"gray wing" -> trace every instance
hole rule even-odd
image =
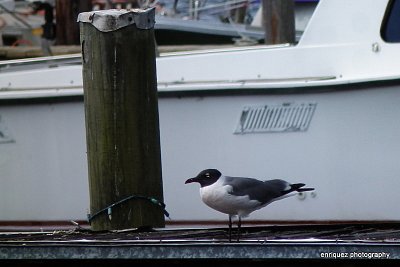
[[[276,198],[280,197],[288,193],[286,190],[289,184],[289,183],[283,180],[277,179],[265,181],[260,181],[256,179],[251,178],[231,177],[226,177],[224,184],[232,186],[232,191],[228,193],[237,196],[243,196],[248,195],[251,200],[256,200],[262,203],[266,203],[271,201]]]

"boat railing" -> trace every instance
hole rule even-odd
[[[27,70],[34,68],[52,68],[69,65],[81,65],[81,54],[74,54],[70,55],[65,55],[55,56],[36,58],[21,59],[15,60],[11,60],[0,62],[0,73],[20,71]]]

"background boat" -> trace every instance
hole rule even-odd
[[[295,182],[303,182],[316,188],[315,194],[308,193],[273,204],[269,207],[253,213],[250,221],[259,223],[294,222],[400,221],[397,209],[400,166],[398,159],[400,151],[399,134],[400,62],[392,59],[399,56],[400,37],[395,18],[400,9],[400,1],[352,0],[325,1],[320,2],[299,42],[295,45],[255,46],[194,52],[163,54],[157,61],[162,159],[165,202],[172,218],[171,224],[217,223],[226,221],[225,216],[209,209],[201,203],[197,188],[184,186],[185,179],[206,168],[217,168],[227,175],[248,176],[261,179],[280,178]],[[1,172],[0,221],[48,221],[85,220],[89,203],[88,191],[82,84],[80,58],[76,56],[17,61],[1,63],[0,80],[0,166]],[[339,12],[342,20],[336,20]]]
[[[194,7],[190,7],[194,1],[186,0],[179,0],[174,8],[173,1],[156,1],[150,5],[157,7],[157,13],[155,29],[156,38],[158,45],[206,44],[232,44],[244,40],[248,44],[263,43],[265,32],[262,27],[260,1],[254,0],[202,0]],[[24,1],[0,0],[0,7],[0,45],[15,46],[40,46],[41,26],[44,22],[43,13],[33,14],[29,6],[30,1]],[[296,1],[295,5],[297,40],[304,29],[318,1]],[[93,1],[93,9],[110,8],[131,8],[132,6],[129,1],[110,1],[114,4],[107,7],[107,1]],[[245,14],[242,20],[235,19],[235,11],[241,8],[245,8]],[[50,1],[50,4],[55,5],[55,1]]]

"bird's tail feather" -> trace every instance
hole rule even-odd
[[[288,192],[292,192],[295,191],[299,192],[312,191],[315,189],[313,188],[301,188],[305,186],[305,184],[303,183],[298,183],[297,184],[293,184],[289,185],[291,186],[290,190],[288,190]]]
[[[299,192],[312,191],[316,189],[314,188],[300,188],[295,191]]]

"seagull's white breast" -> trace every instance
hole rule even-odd
[[[250,200],[248,195],[242,196],[236,196],[228,193],[232,191],[232,186],[228,185],[224,185],[224,177],[222,176],[214,184],[200,188],[200,194],[203,202],[210,207],[220,212],[225,213],[231,215],[238,215],[242,217],[246,216],[250,213],[262,207],[261,202],[254,200]]]

